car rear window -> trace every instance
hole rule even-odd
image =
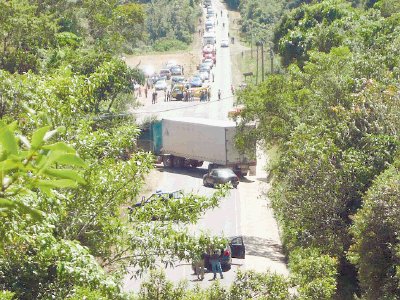
[[[218,169],[217,172],[218,176],[230,176],[234,175],[233,171],[225,169]]]

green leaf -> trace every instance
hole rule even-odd
[[[32,218],[36,220],[40,220],[43,216],[42,212],[36,209],[34,209],[26,205],[20,201],[14,200],[10,200],[2,198],[0,198],[0,210],[4,211],[11,211],[11,209],[18,207],[18,211],[24,213],[30,214]]]
[[[9,209],[10,208],[15,207],[15,205],[14,201],[13,201],[6,199],[0,198],[0,208],[5,208]]]
[[[72,154],[63,154],[57,159],[57,163],[61,164],[78,166],[82,167],[86,167],[86,164],[83,159],[82,159],[76,155]]]
[[[48,131],[45,135],[43,139],[45,141],[47,141],[53,137],[56,133],[60,133],[65,132],[65,127],[63,126],[59,126],[59,127],[51,131]]]
[[[76,153],[75,149],[63,142],[59,142],[52,144],[43,146],[42,148],[48,150],[65,152],[66,153],[71,153],[75,154]]]
[[[13,154],[17,154],[18,150],[17,142],[15,136],[3,122],[0,122],[0,142],[3,146],[4,149],[9,153]]]
[[[44,215],[42,211],[35,209],[32,208],[19,201],[12,201],[14,202],[16,206],[18,206],[20,212],[29,214],[34,220],[38,220],[42,219],[43,215]]]
[[[0,170],[2,173],[5,172],[15,169],[21,166],[21,163],[17,161],[8,159],[9,160],[7,160],[0,162]]]
[[[47,126],[40,128],[35,131],[32,136],[31,145],[31,149],[36,150],[43,144],[45,134],[49,131],[50,127],[51,126]]]
[[[40,171],[39,173],[44,171],[54,163],[62,164],[67,165],[73,165],[77,166],[84,167],[86,166],[85,162],[80,158],[74,154],[66,153],[63,151],[50,151],[50,152],[47,157],[42,158],[42,159],[38,167]]]
[[[44,172],[44,174],[46,174],[50,176],[66,179],[70,179],[75,181],[81,184],[85,184],[86,183],[84,179],[81,177],[77,171],[69,169],[46,169]]]

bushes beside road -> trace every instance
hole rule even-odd
[[[246,107],[240,115],[244,122],[258,121],[258,129],[242,139],[257,137],[265,146],[278,145],[280,154],[271,170],[273,176],[271,197],[273,206],[282,228],[283,241],[288,254],[292,272],[296,269],[293,265],[294,253],[298,251],[305,253],[311,248],[336,261],[337,283],[331,282],[333,271],[326,281],[323,275],[320,285],[329,288],[336,285],[336,299],[353,299],[357,296],[366,299],[397,299],[400,295],[399,254],[400,240],[396,232],[400,226],[397,208],[400,204],[397,189],[400,137],[398,132],[399,124],[399,51],[400,11],[393,10],[388,14],[388,1],[377,1],[371,8],[353,7],[349,1],[327,0],[296,8],[281,20],[275,31],[275,49],[283,59],[286,73],[271,75],[260,85],[247,88],[238,98]],[[313,276],[306,273],[298,291],[312,287]],[[302,254],[295,261],[301,265],[310,258]]]

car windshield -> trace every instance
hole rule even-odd
[[[232,170],[228,169],[218,169],[216,170],[217,176],[222,177],[224,177],[235,176],[235,175]]]
[[[177,191],[171,192],[165,192],[155,193],[150,196],[145,202],[147,203],[152,201],[156,199],[181,199],[183,196],[183,194],[181,190]]]

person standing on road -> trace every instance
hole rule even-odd
[[[187,101],[187,92],[185,89],[183,92],[183,100],[186,101]]]
[[[146,100],[147,99],[148,93],[148,86],[146,85],[144,90],[145,96]]]
[[[218,250],[214,250],[214,252],[211,256],[210,258],[210,262],[212,267],[213,276],[213,280],[217,279],[216,278],[216,275],[217,271],[220,275],[220,278],[223,279],[222,267],[221,267],[219,251]]]
[[[169,90],[167,92],[167,102],[169,102],[171,97],[171,94]]]
[[[202,254],[199,258],[194,261],[195,272],[198,280],[202,280],[204,279],[205,269],[205,254]]]
[[[218,93],[218,100],[221,100],[221,91],[219,88]]]

